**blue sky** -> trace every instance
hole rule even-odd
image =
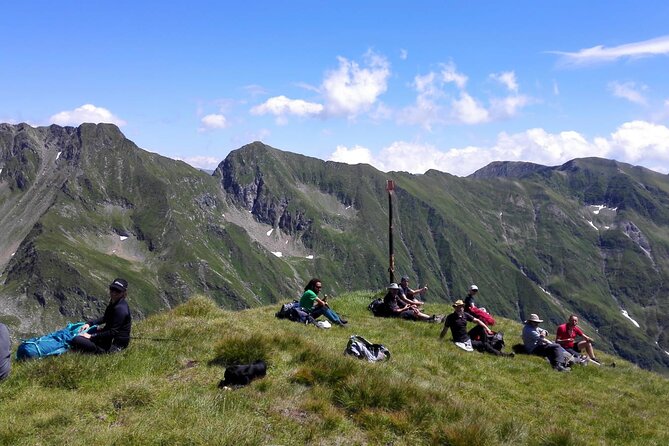
[[[28,1],[3,4],[0,26],[0,122],[75,125],[85,122],[113,122],[141,148],[213,170],[229,152],[257,139],[277,148],[329,160],[370,163],[382,171],[397,170],[422,173],[431,168],[463,176],[495,160],[517,160],[556,165],[577,157],[596,156],[614,159],[669,173],[669,2],[566,1],[562,2],[512,1],[480,2],[419,1],[406,2],[380,1],[191,2],[40,2]]]

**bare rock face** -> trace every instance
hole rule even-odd
[[[648,240],[642,232],[633,222],[629,221],[625,221],[620,224],[621,230],[635,243],[645,251],[645,252],[650,253],[651,251],[651,246]]]

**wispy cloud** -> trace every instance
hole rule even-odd
[[[576,131],[565,131],[557,133],[550,133],[540,127],[513,134],[500,133],[493,145],[483,147],[471,146],[441,150],[432,145],[402,141],[393,142],[375,154],[371,149],[359,146],[350,149],[344,146],[338,146],[329,159],[342,162],[353,163],[365,162],[383,171],[403,170],[413,173],[423,173],[431,168],[461,176],[468,175],[494,161],[524,161],[547,165],[559,165],[571,159],[594,156],[614,159],[624,162],[642,165],[662,173],[669,173],[669,127],[642,121],[631,121],[621,125],[607,137],[596,137],[589,139]]]
[[[441,65],[441,71],[417,75],[414,79],[413,86],[417,94],[415,103],[403,109],[397,114],[399,123],[404,124],[420,125],[427,130],[431,130],[435,125],[445,125],[458,124],[475,125],[502,119],[507,119],[517,115],[522,109],[533,102],[531,98],[525,95],[519,94],[519,85],[514,71],[490,74],[489,77],[504,86],[509,94],[501,97],[489,97],[483,100],[474,96],[466,90],[468,79],[467,75],[459,71],[453,62]],[[447,87],[452,84],[457,88],[455,92]]]
[[[645,97],[641,92],[647,90],[647,86],[643,85],[637,85],[633,82],[626,82],[622,83],[615,81],[609,83],[608,87],[614,96],[625,99],[631,102],[642,105],[646,105],[647,101]]]
[[[209,156],[190,156],[192,157],[179,158],[181,157],[174,158],[177,160],[181,160],[194,167],[203,169],[212,170],[216,169],[220,163],[224,159],[221,159]]]
[[[120,127],[125,125],[126,122],[113,114],[108,110],[106,108],[98,107],[92,104],[85,104],[75,109],[67,111],[62,111],[50,117],[49,121],[55,124],[65,126],[77,126],[83,123],[109,123],[117,125]]]
[[[400,49],[400,54],[399,56],[401,60],[406,60],[408,57],[408,50],[404,49]]]
[[[490,78],[500,83],[506,87],[510,91],[514,93],[518,93],[518,85],[514,71],[508,71],[510,72],[495,73],[491,74]]]
[[[607,47],[600,45],[590,48],[582,49],[576,52],[550,51],[550,53],[561,55],[561,62],[566,65],[583,65],[601,62],[611,62],[623,58],[635,58],[646,57],[669,54],[669,35],[638,42],[630,43],[612,47]]]

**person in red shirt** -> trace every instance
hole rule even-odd
[[[592,346],[593,342],[592,338],[585,335],[578,325],[578,317],[572,313],[566,323],[558,326],[556,334],[556,342],[562,346],[566,350],[573,354],[578,354],[585,349],[591,362],[600,365],[599,361],[596,357]],[[576,336],[580,336],[584,339],[576,343]]]

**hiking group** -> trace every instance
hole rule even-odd
[[[45,336],[24,341],[16,352],[19,359],[59,354],[69,349],[84,354],[104,354],[117,352],[129,347],[132,319],[127,301],[128,283],[125,279],[117,278],[109,284],[109,302],[102,316],[77,324],[69,324],[68,328]],[[569,363],[588,362],[601,365],[593,351],[593,340],[579,328],[577,315],[571,314],[566,323],[558,326],[555,343],[549,340],[547,331],[538,326],[544,321],[536,314],[531,314],[525,322],[522,330],[523,352],[547,358],[553,368],[559,371],[569,370]],[[476,306],[476,297],[479,290],[476,285],[471,285],[464,299],[453,302],[453,312],[444,318],[444,326],[438,338],[443,339],[450,328],[454,345],[467,352],[476,351],[488,353],[498,356],[514,357],[514,353],[501,352],[504,346],[503,334],[494,332],[490,327],[496,323],[486,308]],[[391,282],[384,297],[373,302],[369,307],[375,316],[394,317],[416,321],[439,322],[443,319],[436,315],[429,315],[423,312],[424,302],[417,298],[428,290],[427,285],[415,291],[409,287],[409,279],[404,275],[399,284]],[[306,285],[300,299],[291,305],[291,309],[298,315],[296,320],[316,323],[316,319],[323,316],[333,324],[343,327],[349,322],[331,308],[326,295],[321,298],[322,282],[319,278],[312,278]],[[7,327],[0,322],[0,380],[6,379],[11,369],[11,340]],[[467,332],[467,323],[473,323],[474,327]],[[33,353],[25,353],[33,346]],[[49,342],[40,344],[47,337]]]

